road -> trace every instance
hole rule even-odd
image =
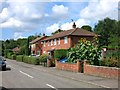
[[[63,77],[58,76],[53,74],[41,71],[34,66],[36,65],[32,65],[26,64],[22,62],[17,62],[13,60],[7,60],[7,70],[5,71],[1,71],[2,73],[2,86],[6,88],[45,88],[59,90],[61,88],[101,88],[95,85],[90,84],[78,81]]]

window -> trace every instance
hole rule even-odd
[[[56,39],[54,39],[54,45],[56,45]]]
[[[60,37],[58,40],[58,45],[60,45]]]
[[[50,42],[48,40],[48,46],[50,46]]]
[[[51,40],[51,47],[53,44],[53,40]]]
[[[45,46],[45,40],[44,42],[44,48]]]
[[[66,37],[64,37],[64,44],[68,43],[68,38]]]

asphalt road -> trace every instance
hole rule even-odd
[[[100,87],[86,83],[85,83],[78,81],[77,81],[63,77],[60,77],[56,75],[50,73],[39,71],[38,69],[32,68],[36,66],[27,64],[25,66],[25,63],[13,61],[14,60],[7,60],[7,70],[5,71],[1,71],[0,73],[2,73],[1,78],[2,76],[2,87],[9,88],[47,88],[52,89],[59,90],[59,88],[100,88]]]

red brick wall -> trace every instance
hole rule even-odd
[[[110,67],[98,66],[88,65],[85,61],[84,64],[84,74],[86,74],[98,76],[110,78],[114,78],[118,79],[118,75],[120,78],[120,75],[119,76],[118,71],[120,73],[120,69],[114,67]]]
[[[47,55],[48,50],[57,49],[67,49],[71,47],[71,39],[68,35],[68,43],[64,44],[64,37],[60,38],[60,44],[58,46],[58,39],[56,39],[56,45],[54,45],[54,38],[53,41],[53,45],[51,46],[50,44],[48,47],[48,43],[52,44],[49,42],[51,41],[48,42],[47,40],[44,47],[44,44],[42,47],[42,53],[45,51]]]
[[[59,69],[68,71],[77,72],[81,72],[82,71],[81,64],[78,60],[77,63],[73,64],[68,63],[64,63],[58,62],[56,59],[56,68]]]

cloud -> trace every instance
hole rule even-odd
[[[76,27],[80,27],[79,28],[83,26],[84,25],[89,25],[90,23],[90,21],[83,19],[79,19],[75,21]],[[62,23],[61,28],[63,30],[67,30],[72,28],[73,22],[68,22],[63,24]]]
[[[118,0],[99,0],[95,1],[91,0],[88,4],[89,5],[85,7],[80,13],[80,17],[85,19],[94,20],[98,20],[106,18],[104,17],[109,17],[113,19],[118,19],[117,15],[118,17],[117,11],[118,13]]]
[[[68,7],[66,7],[62,5],[57,5],[53,6],[52,10],[54,14],[61,15],[69,14],[68,13]]]
[[[45,33],[49,34],[49,35],[53,32],[54,32],[59,29],[59,24],[56,23],[52,25],[48,27],[47,26]]]
[[[48,27],[47,27],[45,32],[50,35],[53,31],[54,32],[59,29],[59,28],[63,30],[67,30],[72,29],[73,22],[65,22],[67,23],[62,23],[64,24],[60,25],[57,23],[54,24]],[[89,25],[90,23],[90,21],[87,21],[83,19],[79,19],[75,21],[76,25],[76,27],[80,27],[79,28],[84,25]]]

